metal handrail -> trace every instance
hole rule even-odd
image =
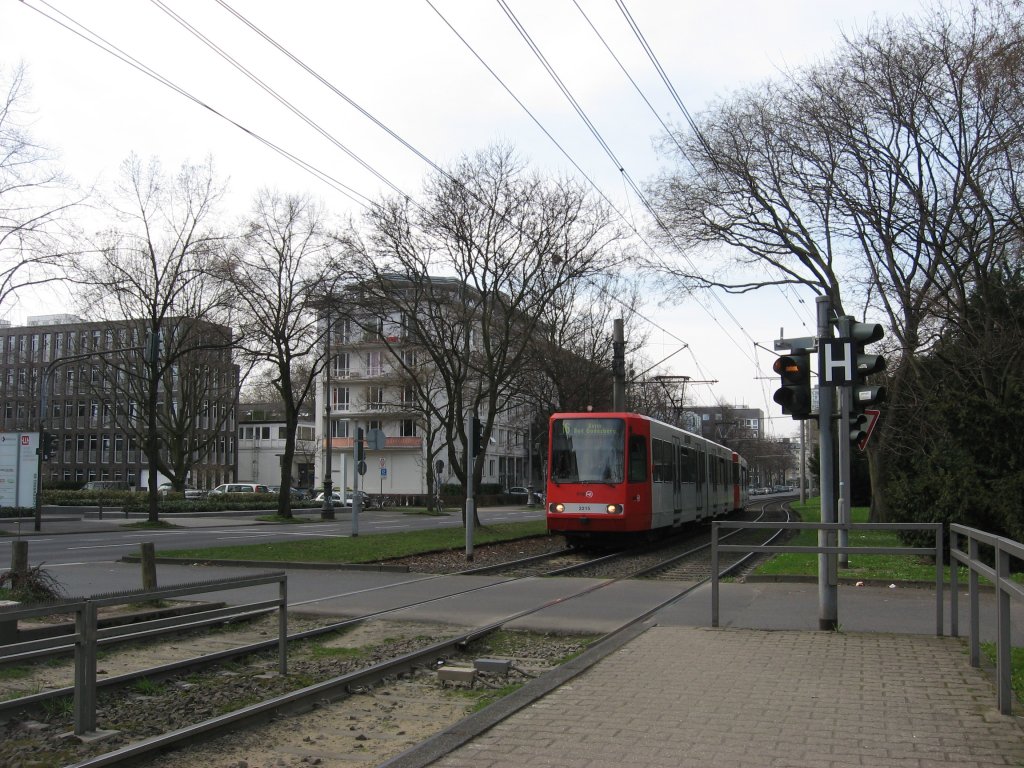
[[[233,612],[240,614],[276,606],[278,610],[278,646],[279,670],[282,675],[287,674],[287,576],[284,571],[270,573],[234,577],[144,591],[135,591],[114,595],[22,607],[0,607],[0,621],[7,622],[48,615],[72,613],[75,617],[75,632],[51,638],[0,645],[0,660],[11,660],[32,656],[41,651],[65,648],[73,643],[75,659],[74,686],[74,734],[81,735],[96,731],[96,701],[97,647],[104,632],[98,629],[98,607],[128,604],[275,583],[279,585],[278,598],[235,607]],[[181,625],[156,628],[140,632],[137,636],[149,636],[170,631]]]
[[[996,599],[996,676],[998,708],[1001,714],[1008,715],[1012,712],[1011,620],[1010,597],[1024,601],[1024,588],[1010,579],[1010,558],[1024,561],[1024,545],[1013,540],[959,524],[950,524],[950,550],[951,560],[968,567],[969,635],[969,653],[971,666],[980,667],[980,616],[979,579],[983,576],[993,583]],[[958,570],[951,561],[951,602],[952,618],[951,633],[958,637]],[[991,546],[994,554],[992,567],[979,558],[980,545]],[[961,547],[960,536],[966,539],[966,553]]]
[[[936,635],[943,636],[943,561],[944,539],[942,523],[839,523],[783,522],[772,523],[733,521],[713,521],[712,526],[711,572],[712,600],[712,627],[719,627],[719,579],[718,552],[778,554],[783,553],[817,554],[821,555],[864,554],[932,555],[936,560]],[[746,544],[719,544],[719,528],[753,529],[816,530],[820,532],[855,532],[872,530],[893,531],[907,530],[914,531],[933,531],[935,538],[935,547],[864,547],[819,545],[815,546],[762,545]],[[830,572],[830,578],[835,578],[835,574]]]

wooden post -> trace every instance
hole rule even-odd
[[[12,543],[11,566],[11,571],[13,575],[13,586],[18,587],[23,584],[28,575],[28,542],[24,540],[16,540]]]
[[[154,543],[150,542],[141,544],[142,582],[142,586],[143,590],[153,590],[157,589],[156,565],[155,560],[155,550]]]

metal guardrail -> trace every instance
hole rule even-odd
[[[712,526],[711,572],[712,594],[712,627],[719,627],[719,552],[754,553],[774,554],[783,553],[794,553],[823,555],[862,554],[930,555],[936,559],[936,635],[943,636],[943,560],[944,538],[942,523],[906,523],[896,524],[874,523],[817,523],[801,522],[767,523],[735,521],[713,521]],[[833,541],[838,531],[857,532],[875,530],[894,532],[899,531],[933,531],[935,536],[935,547],[862,547],[825,545],[809,546],[730,544],[719,544],[719,528],[742,529],[760,529],[815,530],[826,535]],[[837,574],[834,567],[829,572],[830,583],[837,583]]]
[[[1010,558],[1024,561],[1024,545],[1016,541],[957,524],[950,524],[950,558],[968,567],[969,635],[969,653],[971,666],[980,667],[980,616],[979,583],[981,576],[993,583],[996,600],[996,666],[997,704],[1001,714],[1008,715],[1012,712],[1011,661],[1011,596],[1024,601],[1024,587],[1010,579]],[[952,618],[951,633],[958,637],[958,568],[951,567],[951,602]],[[992,548],[994,566],[990,566],[980,558],[981,545]],[[961,547],[961,535],[966,539],[966,552]]]
[[[211,622],[276,608],[278,612],[278,664],[281,675],[287,674],[287,577],[284,571],[258,575],[235,577],[157,589],[23,607],[0,607],[0,623],[14,622],[35,617],[74,614],[74,632],[43,639],[11,643],[0,645],[0,661],[11,662],[34,657],[73,647],[75,659],[73,709],[75,735],[81,735],[96,731],[96,700],[97,648],[104,640],[148,637],[203,625]],[[141,622],[133,627],[98,628],[98,607],[123,605],[268,584],[279,584],[278,598],[214,610],[205,619],[182,622],[165,619]]]

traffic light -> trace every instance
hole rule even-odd
[[[781,387],[773,394],[773,400],[782,406],[783,413],[791,416],[796,420],[812,419],[812,406],[810,376],[810,350],[799,349],[777,358],[773,365],[773,369],[781,378]]]
[[[854,413],[859,413],[871,405],[884,402],[887,389],[883,386],[869,386],[864,382],[868,376],[884,371],[886,367],[886,360],[882,355],[865,353],[865,346],[883,338],[884,330],[881,325],[869,323],[851,323],[850,336],[853,342],[855,359],[854,370],[855,379],[852,383],[852,404]],[[851,440],[853,440],[853,427],[851,423]]]
[[[45,431],[42,435],[41,456],[43,461],[49,461],[55,455],[57,448],[57,435]]]
[[[365,453],[364,432],[363,428],[357,428],[355,442],[355,458],[356,462],[361,462],[365,460]]]
[[[155,332],[151,330],[147,330],[143,350],[143,358],[145,363],[158,363],[162,356],[163,352],[163,338],[162,331],[159,330]]]
[[[863,413],[855,413],[850,415],[849,424],[849,438],[851,443],[858,446],[862,440],[866,440],[869,420],[867,415]]]
[[[471,419],[471,454],[474,458],[482,452],[483,444],[483,425],[481,421],[478,417],[474,416]]]

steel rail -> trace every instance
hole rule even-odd
[[[536,606],[518,611],[449,639],[385,662],[297,690],[172,732],[147,739],[75,764],[67,768],[94,768],[125,763],[185,741],[191,741],[200,737],[211,738],[219,732],[255,724],[280,713],[299,714],[309,710],[326,700],[331,701],[342,698],[354,687],[371,684],[391,675],[416,667],[501,629],[506,624],[545,609],[596,592],[633,576],[603,580],[569,596],[546,601]],[[710,577],[687,586],[604,635],[590,646],[596,648],[612,643],[615,639],[648,619],[662,609],[678,601],[708,581]],[[402,608],[391,608],[374,615],[383,615]],[[513,578],[497,583],[502,584],[517,580]],[[438,597],[417,604],[444,598]]]

